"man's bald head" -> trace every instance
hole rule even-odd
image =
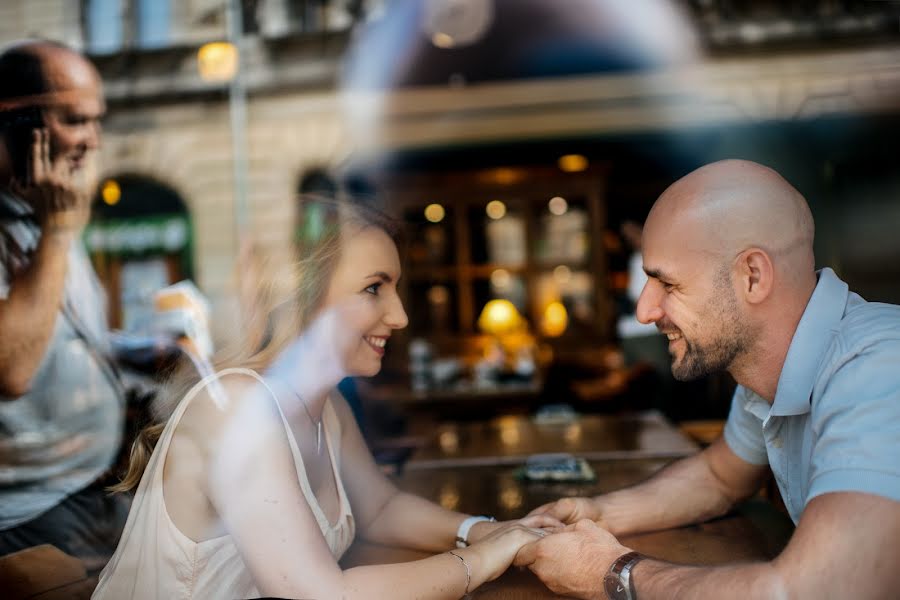
[[[746,249],[756,247],[766,252],[783,275],[794,276],[812,272],[814,268],[813,248],[814,224],[808,204],[800,193],[774,170],[754,162],[742,160],[723,160],[699,168],[676,182],[665,191],[655,204],[647,220],[644,236],[664,235],[684,237],[683,243],[695,250],[727,262]]]
[[[100,77],[93,65],[77,52],[56,42],[41,40],[30,40],[15,44],[7,48],[0,56],[0,81],[5,82],[0,91],[0,105],[10,109],[32,106],[49,106],[65,98],[66,94],[86,89],[99,88]]]
[[[77,52],[55,42],[28,40],[9,47],[0,55],[0,81],[5,82],[0,91],[0,134],[5,152],[0,153],[0,178],[5,184],[12,176],[27,179],[27,159],[32,149],[34,129],[45,129],[49,136],[51,161],[66,160],[72,173],[81,169],[89,153],[97,148],[100,142],[100,120],[105,112],[101,78],[92,64]]]

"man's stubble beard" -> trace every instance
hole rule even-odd
[[[715,293],[703,312],[708,317],[713,317],[719,328],[712,335],[710,341],[701,343],[691,341],[684,337],[686,349],[680,361],[674,358],[671,366],[673,377],[679,381],[690,381],[715,372],[728,370],[738,357],[742,356],[751,345],[753,335],[741,324],[743,320],[739,310],[737,300],[728,273],[720,273]]]

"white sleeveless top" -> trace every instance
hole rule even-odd
[[[177,425],[191,401],[203,387],[224,375],[234,373],[251,376],[260,381],[275,396],[271,389],[256,372],[246,369],[228,369],[207,377],[194,386],[178,406],[166,426],[154,450],[140,482],[117,550],[103,571],[92,599],[130,599],[177,600],[257,597],[261,596],[230,534],[199,542],[195,542],[182,533],[171,519],[166,507],[163,492],[163,469],[171,440]],[[323,425],[341,509],[335,525],[329,523],[310,486],[298,446],[276,396],[276,403],[286,431],[302,491],[335,558],[339,559],[352,543],[355,527],[349,503],[339,472],[341,427],[339,420],[329,400],[324,404]]]

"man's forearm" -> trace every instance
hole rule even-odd
[[[0,301],[0,376],[0,394],[12,397],[25,393],[45,353],[53,330],[64,292],[69,249],[74,238],[74,232],[42,236],[29,267],[11,281],[9,297]]]
[[[619,536],[680,526],[705,520],[724,514],[732,505],[731,499],[719,490],[718,483],[701,453],[673,463],[645,482],[635,486],[597,497],[595,503],[604,524],[614,535]]]
[[[694,567],[680,566],[647,559],[638,563],[632,573],[632,577],[639,600],[674,599],[701,600],[705,598],[720,600],[782,600],[788,597],[787,591],[776,569],[769,563],[757,563],[734,566],[712,567]]]

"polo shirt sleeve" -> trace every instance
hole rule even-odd
[[[739,457],[750,464],[759,465],[768,464],[768,457],[760,419],[745,408],[747,401],[746,389],[739,385],[735,391],[724,431],[724,438],[730,449]]]
[[[812,452],[809,489],[807,502],[816,496],[831,492],[848,491],[869,493],[900,501],[900,367],[900,338],[875,343],[841,364],[830,378],[814,407],[812,428],[816,436]]]

